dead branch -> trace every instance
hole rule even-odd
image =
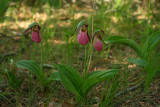
[[[0,32],[0,36],[1,35],[3,36],[0,38],[4,38],[4,37],[8,38],[17,42],[22,42],[19,40],[15,39],[10,36],[8,36],[5,34]],[[15,35],[14,37],[16,37]]]
[[[21,48],[19,51],[19,49],[13,52],[8,53],[1,55],[0,56],[0,65],[2,63],[5,58],[9,56],[13,56],[17,54],[19,52],[24,53],[26,47]],[[30,42],[25,46],[30,47],[30,45],[33,43]]]
[[[8,84],[0,84],[0,88],[3,88],[8,87]]]
[[[48,64],[43,64],[44,69],[45,68],[49,68],[54,69],[56,67],[54,65]]]
[[[129,92],[134,90],[141,86],[145,81],[144,79],[143,81],[138,84],[137,84],[134,86],[127,89],[123,92],[121,92],[116,95],[115,96],[114,98],[120,97],[119,96]]]

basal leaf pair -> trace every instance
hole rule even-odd
[[[137,54],[139,58],[140,59],[130,59],[127,61],[131,62],[136,63],[136,64],[144,67],[147,66],[148,62],[148,60],[152,52],[157,46],[160,42],[160,32],[155,32],[157,33],[154,33],[147,38],[145,42],[142,46],[138,45],[135,41],[128,39],[124,37],[118,36],[113,36],[109,37],[106,41],[105,39],[105,44],[122,44],[127,46],[133,49]]]
[[[29,70],[33,75],[37,77],[37,78],[40,82],[44,89],[45,88],[46,88],[49,83],[54,80],[61,81],[62,83],[68,91],[71,91],[73,93],[84,102],[84,100],[85,102],[89,91],[98,83],[106,80],[115,75],[118,71],[117,69],[113,69],[104,71],[98,71],[92,72],[88,74],[84,77],[83,77],[79,74],[77,70],[76,70],[70,66],[66,65],[59,65],[58,68],[58,72],[53,73],[49,78],[46,78],[46,77],[43,70],[40,69],[40,66],[33,61],[29,60],[24,60],[16,63],[17,67]]]
[[[145,43],[140,46],[141,45],[138,45],[135,41],[125,38],[126,37],[114,36],[110,37],[106,40],[105,41],[106,44],[122,44],[127,46],[133,49],[137,54],[139,58],[136,59],[130,58],[126,61],[133,63],[134,63],[139,66],[143,68],[145,70],[146,74],[145,79],[146,79],[145,84],[145,91],[148,90],[150,84],[153,78],[153,77],[157,76],[157,72],[158,74],[160,67],[159,69],[159,65],[160,59],[158,53],[157,54],[156,49],[158,45],[160,42],[160,32],[157,32],[152,34],[147,38],[146,39]]]
[[[31,60],[24,60],[20,61],[16,63],[17,67],[21,68],[26,69],[29,71],[30,71],[30,73],[34,75],[39,80],[41,84],[44,89],[48,86],[51,81],[55,80],[59,80],[59,76],[58,78],[57,74],[58,76],[57,72],[54,72],[48,79],[45,75],[45,72],[42,70],[40,66],[33,61]]]
[[[83,102],[86,101],[87,96],[89,91],[98,83],[104,81],[108,79],[117,73],[118,71],[117,69],[113,69],[104,71],[98,71],[92,72],[88,74],[84,77],[81,76],[78,72],[78,71],[71,67],[66,65],[59,65],[59,69],[58,70],[60,78],[60,79],[62,83],[66,88],[67,90],[72,92],[73,93],[83,101]]]

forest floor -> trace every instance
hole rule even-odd
[[[69,36],[73,33],[76,28],[77,24],[83,19],[87,19],[88,23],[91,24],[91,17],[92,7],[90,2],[86,2],[86,4],[82,6],[82,5],[79,6],[75,4],[67,4],[62,8],[56,10],[52,8],[45,4],[41,9],[33,8],[24,4],[17,8],[15,7],[10,7],[6,14],[10,18],[0,24],[0,64],[2,69],[0,71],[0,78],[4,78],[0,83],[0,93],[3,97],[0,96],[0,106],[4,107],[15,106],[22,106],[42,107],[48,105],[48,107],[73,107],[78,105],[75,102],[74,95],[66,90],[61,83],[57,82],[52,85],[53,90],[47,94],[51,97],[47,98],[45,93],[38,90],[40,85],[35,79],[33,82],[34,86],[32,92],[30,92],[29,73],[21,69],[16,68],[17,70],[17,75],[20,77],[25,74],[25,79],[20,89],[16,90],[11,89],[7,84],[7,79],[3,76],[2,76],[4,68],[10,69],[10,61],[12,58],[15,62],[21,60],[34,60],[40,64],[41,58],[41,49],[43,54],[43,64],[48,64],[52,65],[53,63],[58,64],[62,63],[70,65],[77,69],[81,73],[83,69],[84,65],[84,47],[78,44],[76,34],[74,36],[72,40],[72,44],[68,43]],[[120,69],[119,84],[122,84],[113,100],[110,105],[116,107],[156,107],[160,106],[160,77],[155,77],[149,88],[148,93],[144,93],[144,83],[143,83],[127,93],[124,89],[125,86],[127,91],[127,89],[136,85],[145,79],[145,72],[139,67],[134,64],[130,64],[125,60],[131,57],[136,57],[136,54],[129,48],[124,46],[118,45],[113,46],[106,46],[102,53],[98,53],[94,51],[89,71],[104,70],[112,68],[116,68]],[[145,10],[142,9],[144,14],[138,15],[138,17],[135,16],[137,20],[143,20],[142,24],[137,24],[136,21],[132,22],[133,18],[124,18],[116,15],[111,12],[107,15],[98,5],[95,9],[95,17],[94,21],[95,29],[97,28],[96,25],[104,30],[106,35],[102,38],[107,38],[107,35],[128,35],[126,36],[135,35],[128,38],[134,38],[139,44],[141,38],[138,31],[139,30],[143,31],[145,20],[148,18],[145,15]],[[43,48],[36,44],[32,42],[31,38],[31,34],[24,36],[24,30],[35,20],[40,23],[42,30],[42,44]],[[94,99],[102,100],[102,102],[105,98],[102,93],[108,90],[105,89],[106,84],[105,82],[98,85],[92,90],[94,93]],[[52,72],[56,72],[56,70],[51,68],[44,68],[47,76]],[[155,22],[151,27],[154,29],[158,29],[160,26]],[[95,107],[100,107],[100,102],[97,102],[94,104],[89,105]],[[117,94],[120,92],[125,92],[120,95]],[[88,98],[92,97],[89,94]],[[105,19],[99,19],[99,17],[103,18]],[[137,13],[136,10],[133,14]],[[105,13],[101,13],[102,10]],[[105,21],[108,19],[107,23]],[[92,30],[89,28],[90,32]],[[103,22],[99,21],[103,20]]]

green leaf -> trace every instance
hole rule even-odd
[[[46,89],[50,82],[55,80],[59,81],[60,79],[59,72],[55,72],[47,79],[44,72],[39,65],[34,62],[35,61],[29,60],[24,60],[20,61],[16,63],[17,67],[29,70],[33,75],[35,75],[42,85],[44,89]],[[53,66],[55,67],[58,65]]]
[[[85,97],[88,93],[93,87],[94,86],[98,83],[104,81],[108,79],[114,75],[120,70],[116,69],[110,69],[112,70],[102,71],[98,71],[92,72],[86,76],[85,81],[83,86],[83,90]]]
[[[118,36],[113,36],[109,37],[107,40],[103,41],[107,44],[118,44],[116,43],[121,44],[122,44],[127,46],[133,49],[139,56],[139,57],[143,57],[144,56],[141,48],[135,41],[128,39],[124,37]]]
[[[69,66],[65,65],[59,65],[59,70],[58,68],[60,77],[62,83],[65,87],[65,88],[81,98],[84,99],[83,93],[82,91],[82,87],[84,82],[82,78],[78,72],[73,68]]]
[[[40,66],[33,61],[31,60],[24,60],[20,61],[16,63],[17,67],[29,70],[32,74],[36,76],[37,78],[41,83],[44,88],[48,85],[49,82],[47,81],[44,71],[40,69]]]
[[[46,80],[50,81],[57,80],[55,81],[60,81],[60,79],[59,72],[55,72]]]
[[[73,93],[77,96],[81,98],[84,102],[85,101],[87,97],[86,97],[88,93],[93,87],[94,86],[98,83],[106,80],[110,78],[118,72],[120,70],[115,69],[104,71],[96,71],[86,75],[87,76],[83,79],[77,71],[71,67],[66,65],[59,65],[59,73],[60,79],[62,83],[65,87],[65,88]]]
[[[98,29],[94,31],[93,35],[94,35],[101,32],[104,34],[104,32],[105,31],[101,30]]]
[[[117,8],[122,0],[116,0],[115,8]]]
[[[85,19],[84,21],[83,19],[77,26],[77,30],[81,27],[85,25],[86,23]]]
[[[30,29],[35,26],[38,26],[40,30],[40,27],[38,23],[37,22],[33,22],[33,23],[29,25],[29,26],[26,30],[26,31]]]
[[[10,1],[8,0],[0,0],[0,16],[4,16],[4,15],[8,8],[9,4]]]
[[[32,74],[37,75],[40,73],[40,66],[33,61],[31,60],[23,60],[16,63],[16,65],[17,67],[29,70]]]
[[[148,46],[147,51],[150,52],[154,49],[156,48],[156,47],[160,42],[160,32],[153,34],[149,37],[147,42],[145,42],[149,44],[144,44]]]
[[[136,59],[131,58],[127,59],[128,62],[133,63],[137,65],[142,67],[146,67],[147,65],[147,61],[146,61],[142,59]]]

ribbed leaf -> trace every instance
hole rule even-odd
[[[147,62],[145,60],[141,59],[136,59],[130,58],[128,59],[127,60],[127,61],[135,64],[142,67],[146,67],[147,66]]]
[[[62,83],[65,87],[65,88],[73,93],[78,96],[82,98],[83,100],[84,98],[82,91],[82,87],[84,82],[82,78],[78,72],[76,70],[69,66],[65,65],[59,65],[59,75]]]
[[[77,25],[77,30],[81,27],[87,23],[85,22],[87,21],[83,20]]]
[[[16,65],[17,67],[29,70],[32,74],[37,75],[39,74],[40,70],[40,66],[33,61],[31,60],[23,60],[16,63]]]
[[[59,72],[55,72],[47,79],[49,82],[55,80],[60,81],[60,79]]]
[[[156,47],[160,42],[160,32],[159,32],[154,35],[152,35],[149,37],[147,43],[148,41],[148,50],[147,48],[148,52],[151,52],[155,47],[156,49]]]
[[[98,71],[92,72],[86,76],[83,88],[84,95],[86,96],[88,93],[93,87],[94,86],[98,83],[104,81],[108,79],[114,75],[120,70],[116,69],[110,69],[112,70],[102,71]]]
[[[110,43],[114,44],[118,44],[117,43],[125,45],[131,48],[141,57],[143,56],[143,53],[140,46],[134,41],[126,38],[125,37],[117,36],[113,36],[104,41],[106,44],[112,44]]]
[[[17,67],[29,70],[32,74],[36,76],[37,78],[41,83],[44,89],[47,85],[48,85],[49,81],[47,81],[44,71],[40,69],[40,66],[33,61],[31,60],[23,60],[21,61],[20,61],[16,63]]]

